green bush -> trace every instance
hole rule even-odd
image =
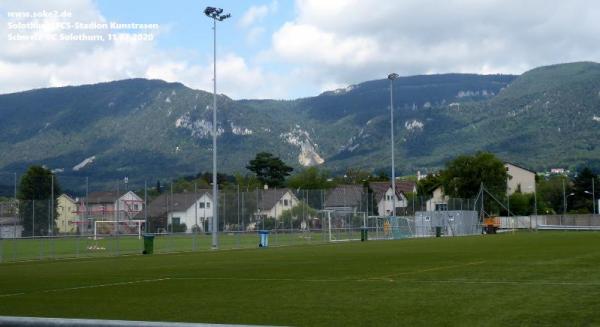
[[[182,223],[178,224],[169,224],[167,228],[167,229],[169,232],[178,233],[185,232],[187,231],[187,227],[185,223]]]

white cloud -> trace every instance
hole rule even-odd
[[[361,36],[340,37],[334,33],[321,30],[315,26],[306,24],[286,23],[282,28],[273,35],[273,44],[275,52],[282,57],[291,61],[303,61],[313,63],[321,63],[333,65],[350,66],[360,65],[370,61],[370,59],[378,55],[379,51],[377,43],[369,37]]]
[[[266,30],[264,27],[253,27],[247,30],[249,31],[246,34],[246,42],[249,44],[256,44],[261,37],[265,34]]]
[[[68,85],[77,85],[137,77],[143,77],[183,83],[191,87],[206,90],[212,90],[212,58],[207,58],[200,64],[189,63],[190,54],[159,50],[154,42],[144,41],[86,42],[38,41],[15,41],[1,40],[0,45],[0,94],[44,87],[54,87]],[[221,54],[217,64],[218,72],[218,91],[234,98],[287,97],[286,81],[278,76],[265,72],[259,67],[251,67],[245,59],[234,53]],[[67,0],[58,0],[50,6],[46,4],[42,6],[33,1],[25,1],[6,10],[28,11],[69,9],[78,20],[100,22],[106,21],[91,1]],[[7,37],[7,15],[3,12],[0,18],[0,37]],[[56,19],[39,19],[39,23],[51,22]],[[256,30],[257,37],[265,31]],[[40,33],[49,33],[52,31],[43,31]]]
[[[245,59],[233,53],[228,53],[220,56],[217,61],[217,72],[218,92],[236,98],[281,98],[286,96],[287,87],[288,83],[284,79],[277,75],[265,72],[260,68],[249,66]],[[213,71],[212,65],[202,66],[194,65],[180,61],[171,61],[166,57],[156,63],[150,64],[143,76],[147,78],[155,79],[157,78],[172,82],[181,82],[190,87],[210,91],[213,87],[212,83]]]
[[[78,1],[74,0],[58,0],[43,4],[31,1],[16,1],[3,4],[0,19],[0,37],[4,38],[0,44],[0,60],[15,62],[35,62],[40,64],[47,63],[63,63],[69,60],[72,53],[92,49],[98,46],[99,42],[59,42],[46,40],[45,36],[58,32],[58,28],[49,24],[61,21],[88,21],[105,22],[105,20],[96,9],[92,2],[87,0]],[[43,10],[48,11],[56,11],[70,10],[74,16],[70,19],[60,19],[51,17],[45,18],[8,18],[7,13],[11,11],[19,11],[26,12]],[[44,28],[37,30],[33,30],[31,34],[43,38],[38,41],[8,41],[7,34],[29,34],[29,30],[9,29],[8,23],[15,23],[33,23],[46,24]]]
[[[377,1],[370,0],[296,0],[295,17],[273,30],[266,18],[279,10],[277,1],[250,7],[241,17],[237,26],[250,46],[261,46],[256,57],[246,57],[228,50],[220,51],[218,66],[218,91],[234,98],[288,97],[312,95],[320,91],[384,77],[392,70],[402,75],[454,72],[489,73],[519,73],[539,65],[582,60],[600,61],[600,19],[600,2],[578,0],[547,3],[541,0],[455,0],[443,2],[430,0]],[[207,90],[212,90],[212,57],[208,56],[199,63],[189,60],[199,55],[159,49],[154,42],[10,42],[4,39],[8,33],[7,18],[3,11],[0,19],[0,93],[50,86],[73,85],[136,77],[156,78],[181,82],[192,87]],[[54,10],[69,9],[78,20],[102,22],[106,20],[91,0],[60,0],[44,1],[25,0],[2,3],[2,10]],[[264,45],[265,34],[271,36],[269,45]]]
[[[266,17],[269,12],[269,6],[265,5],[259,6],[252,6],[244,13],[239,21],[239,25],[242,27],[248,27],[260,21],[265,17]]]
[[[5,11],[0,18],[0,37],[5,38],[0,44],[0,69],[3,77],[0,81],[0,93],[19,91],[34,88],[80,84],[133,77],[141,71],[140,67],[146,60],[140,54],[147,52],[152,53],[153,45],[149,42],[137,42],[55,41],[43,39],[36,41],[8,41],[8,33],[15,34],[46,36],[61,31],[51,27],[35,30],[9,29],[7,11],[39,11],[68,10],[74,16],[70,19],[59,19],[71,23],[75,21],[102,23],[106,21],[91,1],[59,0],[43,4],[33,1],[14,2],[4,7]],[[20,19],[9,18],[11,23],[33,23],[45,24],[59,22],[58,18]],[[106,36],[107,31],[93,31]]]
[[[402,75],[454,72],[489,73],[519,73],[539,65],[582,60],[600,60],[600,49],[596,46],[600,41],[600,3],[581,0],[548,3],[541,0],[520,1],[516,0],[456,0],[444,2],[428,0],[379,1],[369,0],[296,0],[297,15],[293,20],[285,23],[273,34],[270,58],[294,65],[307,78],[306,82],[321,86],[326,85],[352,84],[370,79],[381,78],[394,71]]]
[[[278,2],[275,0],[267,5],[265,4],[256,6],[252,6],[244,12],[241,19],[238,22],[238,27],[244,30],[246,37],[245,37],[247,45],[257,45],[260,40],[267,30],[263,25],[264,18],[278,11]]]

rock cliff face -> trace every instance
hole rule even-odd
[[[600,121],[600,65],[593,63],[574,63],[537,68],[520,76],[455,74],[403,77],[394,81],[396,170],[399,174],[436,169],[456,155],[483,150],[492,151],[502,158],[536,170],[552,167],[574,168],[580,164],[600,168],[600,155],[597,131]],[[153,80],[133,79],[85,86],[55,88],[0,95],[0,172],[21,172],[30,164],[42,164],[62,175],[88,176],[93,179],[111,180],[128,176],[130,181],[166,178],[210,170],[212,153],[212,94],[190,89],[181,84]],[[343,172],[348,168],[389,169],[389,80],[376,80],[302,99],[285,101],[267,100],[233,100],[223,95],[218,96],[218,161],[220,172],[245,172],[245,164],[259,152],[270,152],[297,168],[317,165],[335,172]]]

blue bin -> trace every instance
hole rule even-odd
[[[259,247],[268,247],[268,239],[269,231],[265,230],[260,230],[259,233],[260,240],[259,245]]]

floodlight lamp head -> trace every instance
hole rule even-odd
[[[216,8],[212,7],[206,7],[206,9],[204,11],[205,15],[210,16],[215,12],[216,12]]]
[[[388,75],[388,79],[390,80],[394,80],[398,78],[399,76],[399,75],[395,73],[392,73]]]
[[[230,14],[222,15],[224,9],[212,7],[207,7],[204,11],[205,15],[213,19],[215,19],[221,21],[231,16]]]

